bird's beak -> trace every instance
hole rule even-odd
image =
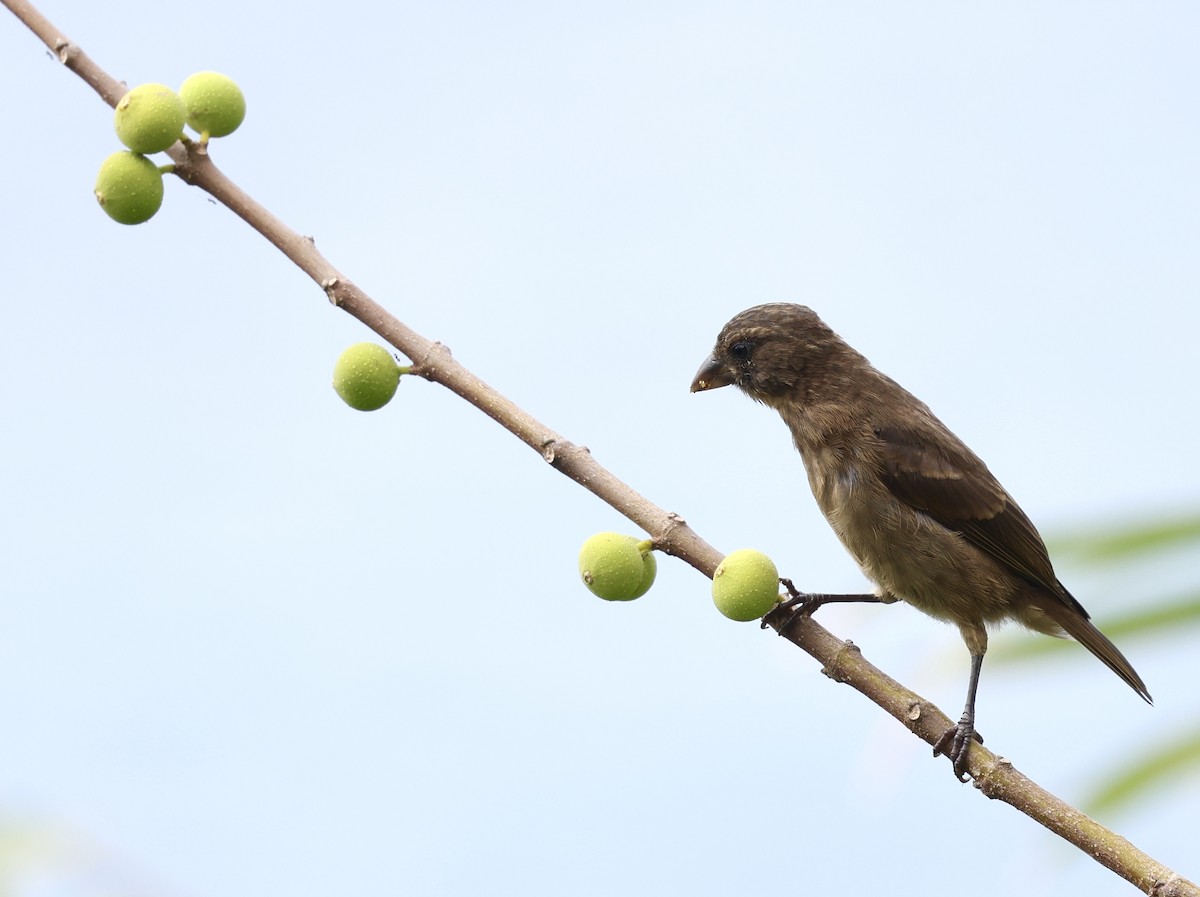
[[[734,381],[734,374],[711,354],[699,369],[691,385],[691,392],[705,391],[731,385]]]

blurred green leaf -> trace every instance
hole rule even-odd
[[[1134,636],[1177,634],[1181,630],[1200,626],[1200,589],[1161,604],[1121,615],[1092,620],[1108,637],[1119,642]],[[1020,638],[997,640],[994,651],[988,653],[988,661],[1006,662],[1040,656],[1054,656],[1064,650],[1074,651],[1079,648],[1070,640],[1028,636],[1024,632]]]
[[[1142,756],[1138,761],[1117,772],[1084,804],[1086,813],[1093,814],[1117,809],[1145,796],[1149,791],[1175,781],[1182,774],[1192,768],[1200,765],[1200,729]]]
[[[1179,570],[1180,559],[1187,563],[1193,550],[1200,562],[1200,511],[1190,511],[1119,525],[1077,531],[1047,542],[1055,559],[1096,569],[1125,565],[1139,574],[1149,584],[1158,579],[1158,571]],[[1144,746],[1121,766],[1105,774],[1085,808],[1092,813],[1123,809],[1168,784],[1176,784],[1182,776],[1200,766],[1200,729],[1166,736]],[[1134,636],[1152,636],[1160,641],[1194,629],[1200,622],[1200,564],[1192,565],[1192,586],[1183,594],[1148,606],[1144,603],[1120,615],[1096,619],[1096,624],[1119,644]],[[1076,656],[1085,659],[1088,653],[1066,641],[1034,637],[999,641],[996,659],[1001,662],[1041,655],[1058,655],[1065,648]]]
[[[1200,624],[1200,591],[1181,596],[1173,601],[1161,605],[1116,616],[1107,617],[1098,624],[1108,636],[1118,638],[1136,635],[1151,634],[1157,635],[1162,632],[1174,632],[1180,627]]]
[[[1200,543],[1200,514],[1192,513],[1182,516],[1146,521],[1137,524],[1081,531],[1052,539],[1048,543],[1052,556],[1070,555],[1073,562],[1093,564],[1125,562],[1144,555],[1176,548],[1189,543]]]

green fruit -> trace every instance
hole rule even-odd
[[[162,173],[146,156],[124,150],[109,156],[102,164],[95,184],[94,193],[101,207],[114,220],[123,224],[137,224],[145,222],[157,212],[161,205],[164,193]]]
[[[387,349],[376,344],[365,342],[351,346],[343,352],[336,363],[333,375],[333,386],[338,395],[352,408],[362,411],[372,411],[381,408],[389,402],[396,392],[402,371],[396,360]]]
[[[778,572],[775,565],[767,555],[752,549],[742,549],[729,554],[720,564],[714,574],[712,591],[714,602],[720,612],[730,619],[744,622],[759,619],[780,601]]]
[[[639,541],[636,537],[613,532],[605,532],[593,536],[584,543],[579,555],[579,573],[588,589],[599,597],[611,601],[628,601],[643,596],[655,581],[657,566],[649,541]]]
[[[149,83],[133,88],[122,97],[115,108],[114,123],[118,138],[132,151],[147,154],[163,151],[181,138],[185,117],[184,103],[178,95],[167,86],[155,83]]]
[[[188,125],[200,134],[215,137],[227,136],[237,129],[245,117],[246,103],[242,91],[234,81],[226,76],[215,72],[199,72],[188,77],[180,88],[180,95],[185,106]]]

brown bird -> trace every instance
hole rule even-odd
[[[726,324],[691,386],[693,392],[733,385],[778,412],[791,431],[819,507],[846,548],[878,588],[875,595],[800,595],[790,603],[802,614],[831,601],[906,602],[929,615],[957,625],[972,657],[966,704],[960,722],[945,733],[933,750],[950,758],[957,778],[966,781],[970,743],[978,738],[974,730],[976,694],[990,626],[1012,619],[1037,632],[1078,640],[1148,702],[1152,700],[1142,680],[1121,652],[1090,621],[1088,613],[1057,579],[1041,535],[982,461],[923,404],[846,343],[806,306],[779,303],[744,310]]]

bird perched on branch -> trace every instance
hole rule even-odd
[[[846,343],[807,307],[783,303],[762,305],[743,311],[726,324],[691,386],[693,393],[732,385],[778,412],[790,430],[818,504],[834,531],[877,589],[874,595],[800,595],[789,602],[800,614],[832,601],[904,601],[929,615],[957,625],[972,658],[966,704],[960,721],[943,735],[933,750],[950,758],[957,778],[965,781],[971,741],[979,739],[975,732],[975,699],[990,626],[1012,619],[1035,631],[1079,641],[1149,703],[1151,699],[1143,681],[1120,651],[1090,622],[1088,613],[1057,579],[1041,535],[982,461],[923,404]]]

